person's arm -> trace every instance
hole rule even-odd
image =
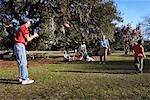
[[[107,40],[108,44],[107,43],[108,47],[109,52],[111,48],[110,49],[110,45],[109,40]]]
[[[31,36],[28,35],[30,34],[26,34],[25,36],[28,42],[29,41],[30,41],[39,36],[37,33],[33,33],[35,34]]]
[[[145,47],[141,46],[143,57],[147,58],[146,57],[146,56],[144,52],[144,48]]]
[[[132,45],[131,47],[131,51],[134,55],[134,45]]]
[[[132,46],[132,53],[135,54],[134,48]]]

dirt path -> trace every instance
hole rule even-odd
[[[28,63],[30,66],[34,66],[42,64],[52,64],[63,63],[63,57],[58,57],[60,58],[56,58],[42,59],[32,60],[28,61]],[[0,68],[6,68],[17,67],[17,63],[14,59],[14,61],[4,60],[0,60]]]

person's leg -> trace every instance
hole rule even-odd
[[[22,55],[23,53],[22,57],[23,55],[22,59],[23,63],[22,61],[22,67],[23,79],[27,80],[28,79],[28,75],[27,62],[26,49],[24,45],[23,47],[23,51]]]
[[[87,61],[88,53],[86,50],[83,52],[84,61]]]
[[[143,70],[143,57],[139,57],[140,66],[139,67],[139,71],[142,72]]]
[[[100,64],[102,61],[102,56],[100,54]]]
[[[103,48],[100,48],[100,54],[99,52],[100,56],[100,65],[102,63],[103,59]]]
[[[102,57],[102,64],[104,64],[104,54]]]
[[[139,58],[138,57],[134,57],[134,64],[136,71],[139,71]]]
[[[20,62],[21,62],[19,58],[20,58],[20,53],[21,49],[18,43],[14,44],[14,51],[16,58],[16,59],[18,63],[18,67],[19,75],[19,79],[22,79],[22,76]]]
[[[107,55],[107,49],[104,49],[104,63],[106,63]]]
[[[18,63],[19,73],[19,77],[24,80],[27,80],[28,78],[27,64],[26,54],[25,45],[21,43],[16,43],[14,47],[15,52],[16,54],[16,58]]]
[[[85,62],[87,59],[86,55],[84,53],[83,58]]]

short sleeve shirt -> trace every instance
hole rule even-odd
[[[16,31],[14,38],[15,43],[22,43],[27,44],[27,39],[26,41],[25,35],[29,34],[28,30],[25,25],[25,24],[21,26],[20,27],[18,30],[19,31]]]
[[[99,42],[100,46],[104,47],[108,47],[109,43],[107,39],[103,39],[105,40],[100,40]]]
[[[84,44],[81,45],[81,50],[86,50],[86,45]]]
[[[144,54],[143,53],[144,49],[142,45],[136,44],[138,45],[134,45],[132,48],[132,50],[136,53],[134,55],[135,57],[142,56],[143,58]]]

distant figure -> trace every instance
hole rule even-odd
[[[89,48],[85,53],[84,55],[86,55],[86,58],[85,58],[87,62],[95,61],[95,59],[91,57],[92,55],[92,53],[90,53]]]
[[[107,55],[108,49],[110,49],[109,42],[106,38],[105,35],[102,35],[102,37],[100,41],[99,40],[100,53],[99,52],[100,58],[100,64],[105,64],[106,62]]]
[[[84,49],[82,53],[83,59],[83,60],[87,62],[94,61],[96,61],[91,57],[89,55],[87,49]]]
[[[19,76],[19,82],[21,82],[21,84],[30,84],[34,82],[34,80],[30,80],[28,77],[27,62],[26,50],[25,46],[26,46],[28,42],[39,36],[38,34],[34,32],[34,35],[30,36],[29,37],[29,33],[28,29],[31,25],[31,21],[27,21],[25,24],[21,25],[14,35],[14,50],[16,57],[17,63],[18,61]]]
[[[136,44],[135,42],[132,48],[132,49],[134,56],[134,61],[135,67],[137,72],[142,73],[144,65],[143,67],[143,58],[146,57],[145,53],[144,52],[144,48],[142,44],[142,40],[138,40],[138,41]]]
[[[82,58],[82,60],[87,61],[88,55],[87,48],[85,42],[83,41],[80,48],[81,48]]]
[[[82,53],[83,51],[87,51],[86,45],[84,41],[83,43],[82,41],[81,48]]]
[[[67,50],[64,50],[64,61],[69,62],[71,57],[69,55]]]

